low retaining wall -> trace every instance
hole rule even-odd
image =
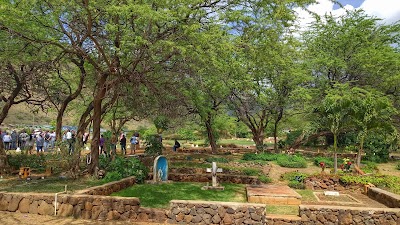
[[[82,190],[77,192],[76,194],[87,195],[100,195],[107,196],[115,192],[117,192],[121,190],[131,186],[136,183],[135,177],[133,176],[131,177],[125,178],[121,180],[112,182],[102,185]]]
[[[380,208],[366,208],[356,207],[330,206],[304,205],[300,205],[299,210],[299,214],[301,218],[301,223],[297,222],[293,224],[338,224],[344,225],[357,224],[383,224],[381,225],[389,224],[400,224],[400,209]]]
[[[75,218],[91,219],[96,220],[113,220],[117,219],[126,220],[131,219],[149,221],[158,218],[162,221],[166,220],[165,211],[162,218],[156,212],[146,209],[140,207],[140,202],[138,198],[129,198],[104,196],[76,195],[60,194],[57,199],[57,215],[65,217],[72,216]],[[35,193],[0,193],[0,211],[4,211],[26,213],[44,215],[55,215],[55,194]]]
[[[194,201],[172,200],[170,203],[170,210],[168,213],[168,223],[177,224],[177,223],[182,224],[246,224],[261,225],[265,224],[265,205],[263,204],[240,203],[222,202]]]
[[[367,196],[391,208],[400,208],[400,195],[395,194],[375,187],[369,187],[367,191]]]

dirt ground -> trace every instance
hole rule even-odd
[[[271,168],[269,172],[269,176],[273,181],[273,182],[278,184],[282,183],[286,183],[284,181],[280,181],[280,179],[281,175],[286,174],[284,173],[296,171],[308,174],[312,174],[321,172],[321,168],[320,168],[316,166],[313,163],[309,162],[307,168],[288,168],[282,167],[278,165],[274,162],[270,162],[269,165]]]
[[[102,225],[122,225],[126,224],[137,225],[162,225],[159,223],[150,223],[138,222],[116,221],[104,221],[106,222],[91,220],[87,220],[68,218],[48,216],[44,216],[31,214],[16,213],[4,212],[0,212],[0,224],[3,225],[55,225],[53,224],[62,225],[87,225],[91,224]]]

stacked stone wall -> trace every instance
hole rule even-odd
[[[153,212],[146,212],[146,210],[140,208],[140,202],[138,198],[128,198],[104,196],[78,195],[61,194],[57,196],[57,209],[55,210],[55,194],[19,193],[0,193],[0,211],[27,213],[43,215],[55,215],[56,212],[58,216],[72,216],[76,218],[99,220],[110,220],[119,219],[124,220],[142,218],[152,218]],[[148,215],[141,215],[143,214],[150,214]]]
[[[265,205],[263,204],[240,203],[222,202],[196,201],[171,200],[170,210],[168,213],[168,223],[175,224],[246,224],[261,225],[265,224]]]
[[[369,187],[367,191],[367,196],[391,208],[400,208],[400,195],[395,194],[375,187]]]
[[[299,210],[299,214],[301,218],[302,224],[339,224],[343,225],[358,224],[366,224],[371,225],[376,224],[387,225],[394,224],[392,225],[400,224],[400,209],[380,208],[370,208],[352,207],[334,206],[300,205]]]

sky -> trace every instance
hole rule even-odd
[[[390,24],[399,20],[400,20],[400,0],[338,0],[344,7],[344,8],[349,10],[356,9],[362,9],[369,15],[379,18],[383,19],[381,23]],[[308,9],[320,15],[324,15],[325,13],[330,12],[334,15],[338,16],[344,14],[345,10],[340,8],[335,4],[328,0],[318,0],[319,4],[314,4],[309,6]],[[301,19],[300,25],[305,26],[312,21],[312,18],[303,10],[298,9],[297,11]]]

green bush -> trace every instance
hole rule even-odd
[[[366,173],[373,173],[377,171],[378,169],[377,164],[375,162],[367,161],[362,161],[362,165],[361,170]]]
[[[143,165],[141,161],[136,158],[132,157],[128,158],[117,156],[114,161],[109,162],[107,157],[101,156],[100,159],[100,168],[106,170],[106,178],[108,182],[118,180],[127,177],[132,176],[136,176],[136,183],[143,183],[147,177],[148,173],[148,169]]]
[[[161,155],[162,153],[163,145],[161,141],[161,136],[157,134],[153,134],[146,137],[145,142],[145,153],[148,155]]]
[[[210,163],[214,162],[221,163],[228,163],[229,161],[228,159],[220,157],[209,157],[208,159],[207,157],[205,161]]]
[[[271,183],[272,181],[272,179],[271,178],[264,175],[262,175],[257,178],[263,183]]]
[[[9,166],[10,166],[14,169],[18,169],[21,167],[30,167],[39,171],[40,172],[44,171],[46,166],[46,159],[45,155],[42,154],[38,155],[35,154],[31,155],[19,154],[15,154],[17,155],[8,155],[7,157]]]
[[[258,169],[250,168],[244,168],[242,171],[245,175],[250,176],[257,176],[262,172]]]
[[[281,178],[283,180],[290,181],[294,181],[303,182],[308,176],[308,174],[292,171],[294,172],[289,172],[282,175]]]
[[[283,166],[281,167],[296,168],[305,168],[307,167],[307,163],[306,159],[301,156],[295,155],[283,155],[283,154],[278,156],[277,161],[278,165]]]
[[[285,141],[285,145],[290,146],[293,144],[294,144],[295,140],[304,132],[301,130],[295,130],[293,131],[292,131],[288,133],[287,132],[287,137]]]
[[[345,175],[340,177],[340,181],[346,184],[350,184],[354,183],[359,184],[366,184],[370,183],[375,185],[376,186],[381,188],[385,188],[397,194],[400,194],[400,186],[398,185],[400,182],[400,177],[387,175],[383,175],[377,176],[378,175],[372,176],[359,176],[349,175]]]
[[[280,154],[266,153],[261,153],[257,154],[253,153],[245,153],[242,158],[242,160],[249,161],[254,161],[258,160],[263,161],[272,161],[277,160],[277,159]]]
[[[290,181],[288,184],[289,187],[296,189],[305,189],[305,186],[303,182],[295,181]]]
[[[400,169],[400,163],[398,163],[396,167],[399,171]]]

